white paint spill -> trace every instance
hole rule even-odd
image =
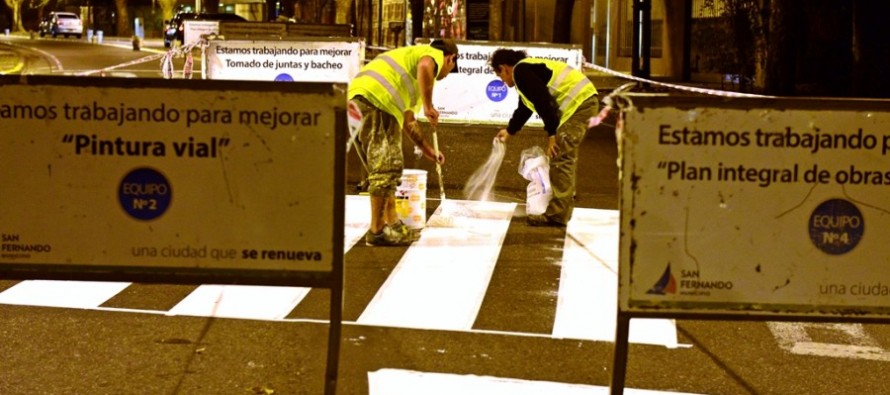
[[[890,353],[882,348],[877,341],[868,335],[861,324],[855,323],[851,324],[837,323],[768,322],[768,326],[781,348],[793,354],[836,358],[859,359],[882,361],[890,361]],[[834,332],[847,341],[844,343],[831,343],[813,342],[808,330],[830,331]]]

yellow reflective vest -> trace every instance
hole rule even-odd
[[[404,112],[410,110],[416,113],[422,108],[421,90],[417,78],[418,63],[425,56],[430,56],[438,66],[437,70],[442,69],[444,62],[444,55],[441,50],[425,45],[404,47],[391,50],[379,55],[366,65],[360,71],[349,84],[347,94],[348,100],[358,96],[362,96],[376,107],[392,115],[398,120],[400,127],[404,125]]]
[[[598,93],[592,82],[581,72],[564,63],[546,59],[526,58],[517,63],[543,64],[552,71],[552,75],[547,84],[550,93],[555,99],[561,114],[559,125],[565,123],[574,113],[581,104],[590,97]],[[525,106],[534,111],[536,111],[531,101],[525,97],[520,90],[516,90]]]

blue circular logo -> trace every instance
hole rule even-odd
[[[294,81],[293,77],[290,75],[286,73],[282,73],[282,74],[277,75],[274,80],[275,81],[279,81],[290,82]]]
[[[851,202],[841,199],[830,199],[820,204],[811,215],[808,226],[811,240],[815,246],[827,254],[840,255],[848,252],[857,246],[864,233],[864,219],[859,209]]]
[[[164,175],[153,169],[145,167],[133,170],[124,177],[118,188],[119,201],[125,212],[135,219],[144,220],[152,220],[161,216],[169,208],[172,198],[172,190],[169,182]]]
[[[497,78],[489,83],[486,87],[486,94],[491,101],[495,102],[499,102],[503,100],[507,97],[509,87],[502,81]]]

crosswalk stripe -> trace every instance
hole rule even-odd
[[[184,315],[191,316],[237,318],[265,320],[282,320],[307,295],[311,288],[297,287],[251,286],[222,285],[201,285],[168,312],[168,315]]]
[[[619,212],[615,210],[603,210],[576,208],[566,230],[566,234],[556,313],[552,334],[555,338],[570,338],[613,342],[615,338],[617,307],[617,284],[619,225]],[[663,345],[667,347],[678,347],[675,321],[666,319],[632,319],[628,341],[635,343]]]
[[[409,248],[358,319],[357,324],[441,330],[471,331],[490,283],[516,204],[500,203],[449,200],[441,207],[450,209],[430,217],[431,226],[424,230],[421,239]],[[614,342],[615,315],[616,311],[618,214],[610,210],[576,209],[574,217],[567,230],[555,318],[551,337]],[[310,292],[311,288],[220,285],[200,285],[165,314],[270,320],[283,320]],[[97,308],[128,287],[131,283],[28,280],[19,283],[0,293],[0,303],[71,308]],[[344,246],[346,252],[360,241],[369,226],[370,205],[368,196],[348,195],[346,199]],[[676,328],[673,320],[649,320],[633,319],[631,325],[630,342],[677,346]]]
[[[421,238],[408,250],[358,319],[358,324],[445,330],[470,330],[479,310],[512,217],[516,204],[469,201],[449,201],[441,203],[456,209],[450,214],[447,209],[430,217],[429,224],[448,223],[446,227],[428,227],[423,230]],[[442,221],[443,216],[451,216],[448,221]]]
[[[18,283],[6,290],[0,293],[0,304],[7,304],[37,306],[87,309],[94,309],[113,297],[131,284],[124,282],[61,281],[51,280],[27,280]]]
[[[485,376],[422,372],[394,369],[382,369],[368,373],[369,395],[396,395],[413,394],[436,395],[530,395],[549,394],[572,395],[605,395],[609,393],[609,387],[600,386],[526,380]],[[689,393],[625,388],[624,393],[630,395],[694,395]]]
[[[554,337],[599,340],[614,339],[615,331],[615,319],[602,319],[610,315],[615,316],[615,308],[607,303],[615,298],[617,280],[611,262],[617,261],[617,235],[613,235],[613,225],[617,226],[617,217],[612,211],[602,210],[587,210],[576,208],[573,213],[573,217],[567,226],[555,321],[552,333]]]
[[[311,289],[304,287],[273,287],[230,285],[201,285],[167,313],[171,315],[207,316],[220,317],[271,320],[279,320],[284,318],[304,299]],[[347,195],[345,202],[344,252],[348,251],[363,237],[369,226],[370,218],[370,204],[368,195]]]
[[[344,247],[346,253],[359,241],[363,238],[370,226],[370,198],[366,195],[347,195],[345,205],[345,217],[344,232],[345,234]]]

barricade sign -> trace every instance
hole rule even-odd
[[[625,310],[670,312],[693,311],[732,313],[768,312],[831,315],[853,314],[886,316],[890,311],[890,274],[885,269],[889,250],[879,230],[890,228],[890,102],[858,101],[738,99],[724,100],[632,96],[634,110],[627,112],[621,143],[623,156],[622,181],[621,307]]]
[[[827,320],[832,321],[890,321],[890,273],[885,268],[890,251],[882,231],[890,226],[890,101],[769,98],[715,98],[627,95],[618,129],[621,176],[618,324],[612,394],[620,394],[623,387],[630,317]]]
[[[4,196],[0,209],[0,279],[60,279],[200,284],[204,283],[276,285],[324,287],[332,289],[328,384],[335,383],[341,321],[345,156],[345,88],[337,84],[286,84],[251,82],[139,80],[32,76],[26,79],[0,76],[0,115],[6,132],[0,138],[0,195]]]
[[[223,22],[212,20],[185,20],[183,23],[183,46],[187,46],[199,42],[202,36],[209,35],[219,34],[221,23],[231,23],[229,22]]]
[[[364,42],[359,39],[342,38],[336,39],[314,38],[310,40],[285,40],[263,41],[227,40],[209,40],[208,45],[204,50],[202,63],[206,69],[203,74],[208,79],[319,82],[333,82],[348,83],[359,71],[364,61]]]
[[[491,54],[498,48],[505,48],[525,51],[529,57],[543,58],[561,61],[578,70],[582,69],[583,59],[581,46],[571,45],[498,42],[465,41],[457,42],[459,53],[459,70],[453,72],[446,78],[440,81],[436,81],[433,93],[433,101],[439,110],[441,122],[452,123],[507,124],[518,104],[519,97],[514,88],[510,88],[493,73],[488,62]],[[535,113],[526,125],[543,127],[543,122]],[[425,119],[421,111],[417,118]]]

